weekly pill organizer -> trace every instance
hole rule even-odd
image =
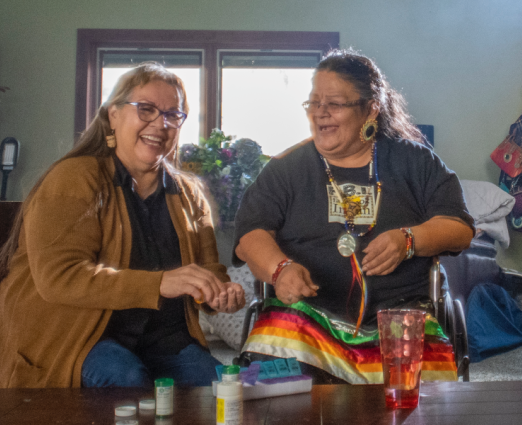
[[[240,368],[239,378],[243,386],[243,400],[255,399],[269,397],[308,392],[312,390],[312,378],[302,374],[300,366],[298,362],[294,357],[287,359],[277,359],[273,361],[260,362],[258,361],[252,362],[249,368]],[[213,395],[216,396],[217,390],[217,384],[221,381],[222,377],[223,365],[220,365],[215,367],[219,380],[213,382]]]

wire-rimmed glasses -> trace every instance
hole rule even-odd
[[[167,111],[163,111],[151,104],[142,102],[124,102],[127,104],[135,106],[137,110],[138,116],[142,121],[147,122],[151,122],[157,119],[161,115],[163,115],[164,123],[173,128],[180,128],[183,123],[188,115],[180,111],[172,110]]]
[[[366,100],[362,99],[358,99],[350,102],[342,103],[329,102],[323,103],[316,101],[306,101],[301,104],[307,113],[314,113],[322,106],[324,106],[326,111],[334,114],[340,112],[343,108],[347,107],[351,107],[364,104]]]

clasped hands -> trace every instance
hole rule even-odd
[[[164,272],[160,286],[160,294],[166,298],[175,298],[184,295],[192,296],[198,302],[205,302],[213,309],[219,312],[233,313],[241,309],[245,304],[244,290],[240,284],[231,282],[223,283],[212,272],[201,267],[195,264],[191,264],[176,269]]]

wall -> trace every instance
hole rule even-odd
[[[67,0],[3,0],[0,4],[0,85],[12,88],[6,94],[0,93],[0,140],[7,136],[17,137],[22,145],[20,163],[9,179],[8,199],[23,199],[38,176],[55,160],[64,154],[72,145],[74,105],[76,30],[82,28],[277,30],[340,31],[342,47],[352,45],[377,60],[394,87],[401,90],[409,102],[409,108],[417,123],[435,125],[436,150],[449,167],[455,170],[461,179],[497,181],[499,170],[488,156],[506,135],[509,127],[522,112],[522,30],[522,2],[518,0],[439,0],[365,0],[268,0],[247,2],[243,0],[96,0],[72,2]],[[502,265],[521,268],[522,234],[513,234],[510,250],[499,253]]]

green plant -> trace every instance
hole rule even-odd
[[[180,157],[183,170],[195,173],[200,176],[217,203],[219,210],[219,226],[223,226],[225,222],[233,221],[238,207],[245,190],[255,179],[268,160],[269,156],[263,155],[261,147],[255,142],[249,139],[239,139],[232,143],[233,136],[226,136],[220,129],[214,129],[208,139],[201,138],[199,145],[187,144],[180,147]]]

